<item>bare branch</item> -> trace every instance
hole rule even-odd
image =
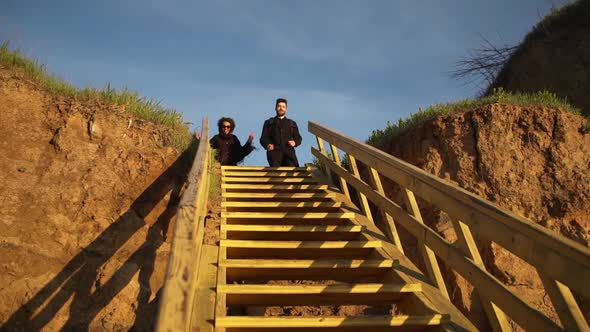
[[[479,82],[480,86],[484,82],[491,86],[498,73],[517,48],[517,46],[512,46],[505,44],[501,46],[497,46],[481,35],[482,42],[480,46],[469,51],[467,56],[463,57],[454,64],[454,70],[450,71],[451,78],[470,82]]]

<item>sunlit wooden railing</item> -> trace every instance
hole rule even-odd
[[[473,235],[496,243],[535,267],[558,314],[564,329],[570,331],[590,331],[589,327],[571,291],[590,300],[590,249],[498,207],[492,203],[375,148],[311,121],[307,129],[316,136],[319,149],[312,148],[312,153],[320,162],[328,173],[336,173],[343,194],[350,197],[347,183],[355,188],[359,195],[360,207],[369,219],[373,218],[370,212],[369,201],[378,207],[388,229],[387,233],[393,243],[403,252],[403,244],[398,236],[397,227],[401,226],[416,238],[427,273],[433,283],[448,298],[448,293],[436,257],[473,284],[480,297],[492,328],[497,331],[510,331],[507,316],[528,331],[560,331],[561,327],[520,298],[486,270]],[[455,243],[449,242],[424,223],[415,195],[449,214],[458,239]],[[405,208],[385,196],[381,180],[382,175],[400,186]],[[370,184],[364,181],[359,174],[357,160],[369,168]],[[350,171],[342,167],[338,149],[346,153],[350,163]],[[324,147],[324,140],[330,145],[331,154]]]
[[[187,180],[187,186],[179,205],[176,217],[176,222],[162,295],[160,299],[156,327],[156,331],[189,331],[194,300],[197,272],[199,268],[199,261],[204,232],[204,222],[209,190],[209,178],[210,156],[208,119],[204,117],[202,124],[201,137],[195,158]]]

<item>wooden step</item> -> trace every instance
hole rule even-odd
[[[230,231],[255,232],[329,232],[340,232],[351,233],[349,232],[359,233],[366,229],[365,227],[360,225],[344,226],[329,225],[323,226],[314,226],[310,225],[306,226],[292,225],[251,225],[229,224],[221,224],[221,230]]]
[[[270,249],[370,249],[381,248],[382,242],[378,240],[364,241],[263,241],[241,240],[227,240],[222,239],[220,242],[220,247],[237,248]]]
[[[308,171],[308,169],[304,167],[275,167],[255,166],[221,166],[222,171]]]
[[[287,259],[228,259],[220,261],[220,266],[227,268],[227,276],[228,282],[233,281],[254,281],[258,282],[272,280],[330,280],[350,282],[379,282],[382,277],[390,272],[392,268],[398,264],[397,260],[381,259],[363,259],[359,260],[341,259],[299,259],[295,260]]]
[[[381,241],[276,241],[254,240],[220,240],[220,246],[227,248],[227,258],[288,258],[299,259],[322,258],[344,258],[359,259],[368,257],[377,248],[381,247]]]
[[[343,226],[333,225],[266,225],[254,224],[250,225],[238,224],[221,224],[221,230],[227,232],[227,239],[244,240],[290,240],[313,241],[346,240],[355,240],[359,238],[360,234],[365,228],[358,225]]]
[[[311,173],[304,171],[244,171],[246,172],[240,171],[232,171],[228,170],[223,173],[223,177],[312,177]]]
[[[344,206],[344,203],[340,202],[274,202],[255,202],[233,201],[226,201],[221,203],[221,207],[230,208],[230,207],[235,208],[247,207],[252,208],[256,207],[259,208],[340,208]]]
[[[353,219],[357,215],[353,212],[222,212],[221,218],[232,219],[230,218],[241,219]]]
[[[387,316],[366,316],[332,317],[258,317],[254,316],[250,317],[236,316],[217,317],[215,323],[216,327],[231,328],[248,328],[253,329],[272,328],[276,329],[287,328],[343,328],[352,327],[359,328],[396,327],[400,330],[407,330],[412,328],[437,326],[450,322],[450,315],[436,314],[431,315],[409,315]]]
[[[221,188],[225,190],[229,190],[236,191],[240,190],[251,191],[258,191],[263,190],[267,191],[271,190],[276,191],[324,191],[328,189],[328,185],[298,184],[248,184],[222,183]]]
[[[299,269],[303,268],[312,269],[358,269],[367,268],[390,269],[398,264],[398,260],[384,259],[349,260],[337,259],[339,260],[321,259],[315,260],[311,259],[293,260],[280,260],[273,259],[269,260],[253,259],[228,259],[220,262],[220,265],[229,268],[247,268],[270,269]]]
[[[227,305],[253,305],[276,306],[309,305],[376,305],[393,304],[409,293],[422,291],[421,284],[416,283],[410,284],[392,284],[375,283],[371,284],[347,284],[313,285],[298,284],[288,285],[254,285],[250,284],[234,285],[223,285],[217,288],[217,292],[226,293]]]
[[[322,193],[269,193],[241,192],[237,193],[233,192],[227,192],[222,194],[224,198],[238,198],[242,200],[255,199],[287,199],[291,200],[312,199],[323,199],[332,198],[336,197],[336,193],[332,192]]]
[[[277,183],[281,184],[288,183],[297,183],[316,184],[319,182],[312,178],[305,178],[287,177],[283,178],[267,177],[222,177],[222,183],[263,183],[267,184],[272,183]]]

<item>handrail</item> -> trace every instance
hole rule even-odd
[[[500,208],[494,204],[386,153],[317,123],[309,122],[308,130],[317,136],[319,150],[312,147],[312,153],[322,163],[341,178],[341,183],[348,183],[360,193],[362,199],[364,195],[387,216],[386,223],[391,231],[389,235],[397,246],[401,246],[394,224],[398,223],[417,238],[429,277],[445,296],[446,291],[435,255],[470,282],[479,292],[487,315],[494,330],[505,330],[509,328],[505,314],[527,330],[541,331],[560,330],[561,328],[544,315],[519,298],[486,270],[471,232],[479,236],[495,242],[536,268],[564,327],[569,330],[588,330],[588,326],[570,290],[590,299],[590,249]],[[459,240],[456,245],[449,242],[423,223],[414,194],[444,211],[450,216]],[[386,197],[381,186],[380,174],[400,185],[406,209]],[[353,169],[353,175],[334,161],[323,148],[322,138],[331,145],[347,153]],[[356,169],[356,159],[369,167],[372,186],[362,180]]]
[[[201,136],[195,158],[187,180],[188,185],[179,204],[176,217],[176,221],[162,294],[159,304],[156,331],[189,331],[193,306],[197,275],[199,268],[200,253],[204,232],[204,221],[209,189],[209,177],[210,155],[208,120],[206,116],[202,122]]]

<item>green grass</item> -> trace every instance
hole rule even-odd
[[[221,181],[220,174],[217,172],[212,171],[208,173],[210,174],[209,190],[209,195],[210,197],[214,196],[219,195],[220,191],[220,185]],[[211,149],[210,154],[211,165],[210,167],[220,168],[221,166],[219,162],[216,159],[217,150],[215,149]]]
[[[542,106],[552,108],[557,108],[579,114],[583,114],[580,110],[572,106],[551,92],[543,91],[532,94],[510,93],[500,88],[494,90],[492,95],[474,99],[466,99],[455,102],[432,105],[425,109],[420,109],[415,113],[404,119],[400,118],[395,124],[388,121],[385,128],[374,130],[367,140],[366,143],[374,146],[381,146],[395,138],[399,134],[407,129],[415,127],[438,116],[460,111],[475,109],[481,106],[495,103],[508,104],[520,106]],[[586,132],[590,132],[590,118],[586,127]]]
[[[175,147],[181,151],[188,148],[192,140],[190,130],[184,122],[180,113],[171,108],[162,106],[160,101],[141,97],[138,93],[130,91],[126,88],[119,90],[114,89],[108,84],[102,89],[86,88],[80,89],[61,79],[48,73],[46,66],[38,63],[38,61],[29,59],[21,54],[18,50],[10,50],[8,42],[4,42],[0,47],[0,63],[14,69],[22,70],[25,76],[48,92],[52,94],[73,98],[79,101],[96,101],[120,106],[126,111],[142,119],[165,126],[164,135],[164,145]]]

